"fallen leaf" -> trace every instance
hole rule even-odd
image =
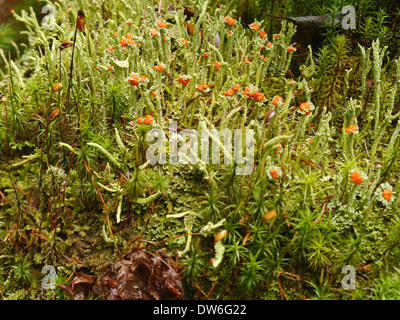
[[[120,260],[113,264],[103,275],[97,282],[92,290],[98,295],[109,300],[148,300],[152,299],[159,300],[166,300],[183,299],[184,295],[183,286],[180,274],[171,256],[160,251],[154,253],[145,249],[135,249],[131,254],[127,256],[127,260]]]

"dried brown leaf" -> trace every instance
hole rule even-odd
[[[109,300],[145,300],[152,299],[159,300],[184,299],[184,294],[183,285],[179,271],[170,255],[159,252],[154,253],[145,249],[137,249],[127,256],[128,260],[121,260],[113,264],[97,282],[93,289],[96,294]]]

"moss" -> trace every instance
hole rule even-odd
[[[108,2],[101,8],[83,1],[61,1],[56,13],[57,27],[52,31],[42,29],[33,12],[15,15],[26,27],[30,45],[23,53],[23,58],[10,62],[5,58],[0,87],[0,158],[0,240],[0,247],[5,297],[28,300],[40,295],[40,284],[27,289],[26,269],[38,275],[45,264],[63,268],[62,277],[78,272],[100,275],[112,264],[126,255],[137,246],[153,250],[164,248],[178,256],[188,297],[203,299],[260,299],[347,298],[351,295],[336,288],[343,264],[357,267],[358,298],[373,299],[396,294],[396,279],[393,275],[399,256],[400,204],[398,119],[400,60],[386,61],[393,47],[383,48],[386,37],[371,42],[372,48],[351,45],[351,35],[332,35],[320,51],[292,45],[296,27],[284,19],[275,35],[266,21],[258,21],[259,31],[237,20],[230,26],[225,18],[236,14],[227,7],[208,2],[185,1],[198,18],[193,35],[182,10],[176,11],[163,3],[162,17],[156,17],[157,8],[140,1],[130,3],[131,7],[120,1]],[[189,142],[169,128],[174,119],[180,132],[192,128],[200,130],[254,129],[254,143],[242,147],[253,166],[248,175],[240,175],[239,159],[226,154],[229,144],[210,133],[220,148],[220,164],[208,164],[200,153],[198,163],[172,164],[174,150],[188,150]],[[151,144],[146,138],[151,129],[162,129],[169,141],[156,150],[159,161],[165,153],[167,163],[149,163],[147,153]],[[85,11],[86,34],[78,31],[73,49],[61,41],[73,41],[76,10]],[[26,257],[26,264],[19,265],[12,259],[16,256]],[[361,180],[353,181],[350,174],[355,171],[362,172]],[[157,28],[157,19],[167,20],[167,28]],[[66,297],[55,292],[48,294],[49,299],[61,299]],[[226,236],[215,244],[215,237],[222,229]],[[62,83],[62,89],[54,91],[54,83]],[[134,24],[124,23],[133,14]],[[128,75],[143,76],[136,81]],[[131,38],[127,46],[120,40]],[[163,64],[163,72],[153,67]],[[73,53],[73,72],[69,75]],[[159,35],[150,34],[155,27]]]

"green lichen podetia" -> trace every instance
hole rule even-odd
[[[267,20],[248,23],[240,19],[232,7],[209,1],[176,1],[173,8],[161,1],[160,8],[151,1],[105,1],[102,7],[88,1],[61,1],[55,3],[55,29],[44,29],[33,12],[15,12],[14,17],[25,24],[29,43],[20,57],[12,60],[0,49],[3,65],[0,84],[0,185],[0,290],[2,299],[39,299],[44,294],[47,299],[72,299],[71,295],[60,288],[44,291],[41,287],[43,265],[57,267],[57,284],[69,286],[74,274],[79,272],[99,277],[110,266],[137,247],[156,252],[164,247],[181,267],[186,299],[400,299],[398,273],[400,220],[399,147],[400,116],[399,103],[400,59],[389,59],[384,37],[372,40],[369,47],[361,44],[352,47],[346,34],[329,37],[329,42],[317,50],[293,44],[297,26],[283,19],[278,32],[272,34]],[[255,143],[248,146],[243,135],[242,151],[254,153],[254,168],[245,175],[238,175],[239,161],[227,153],[228,143],[214,132],[237,129],[253,129]],[[204,131],[220,150],[220,164],[211,164],[199,155],[195,162],[185,151],[189,143],[181,134],[189,129]],[[155,153],[164,163],[151,164],[147,152],[153,143],[146,138],[151,129],[163,130],[169,141]],[[341,286],[342,269],[346,264],[356,268],[356,290],[346,290]],[[85,13],[85,31],[75,29],[79,9]],[[181,163],[173,164],[172,154],[178,150]],[[178,134],[169,127],[172,120],[177,122]]]

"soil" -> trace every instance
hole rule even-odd
[[[16,6],[20,4],[24,4],[25,2],[26,1],[16,0],[0,0],[0,23],[6,23],[11,16],[10,10],[14,8]]]

